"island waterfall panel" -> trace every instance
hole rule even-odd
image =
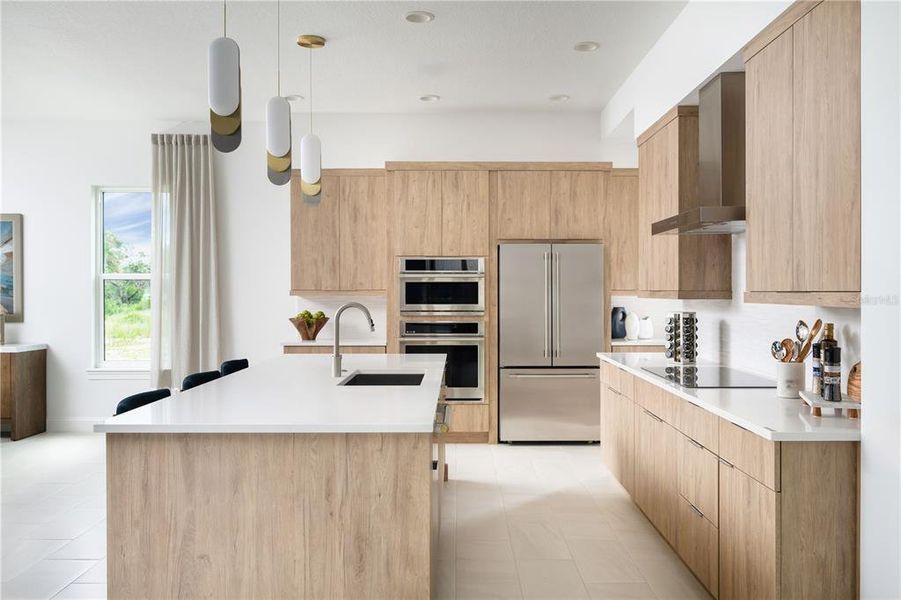
[[[108,593],[110,598],[177,598],[202,596],[212,598],[428,598],[430,593],[432,433],[291,434],[107,433],[108,524]]]

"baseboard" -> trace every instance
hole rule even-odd
[[[104,421],[106,417],[71,417],[67,418],[47,418],[47,432],[88,433],[93,432],[93,426]]]

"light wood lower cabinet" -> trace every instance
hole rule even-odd
[[[852,599],[858,595],[857,517],[859,444],[854,442],[775,442],[762,438],[624,370],[602,362],[601,449],[603,461],[632,496],[633,500],[705,587],[717,599]],[[616,390],[628,389],[631,398]]]
[[[658,530],[671,545],[675,545],[676,537],[678,488],[677,473],[677,440],[678,432],[653,413],[636,405],[635,410],[635,451],[634,500]]]
[[[284,354],[333,354],[333,346],[291,346],[289,345],[284,347]],[[342,346],[340,352],[348,354],[386,354],[386,346]]]
[[[678,502],[676,545],[677,552],[686,564],[706,588],[715,596],[717,596],[719,571],[719,530],[701,512],[682,496]]]
[[[487,404],[453,404],[448,406],[449,414],[449,433],[480,433],[488,431],[488,423],[489,413]]]
[[[776,598],[779,590],[777,556],[778,545],[777,530],[779,519],[779,494],[732,466],[721,464],[719,469],[720,515],[719,527],[720,531],[719,586],[719,598],[724,599],[744,598],[751,599]],[[795,577],[806,576],[796,572]]]
[[[603,461],[612,474],[630,494],[634,493],[633,487],[634,469],[633,458],[635,409],[633,402],[629,398],[613,389],[605,382],[601,382],[601,452]]]

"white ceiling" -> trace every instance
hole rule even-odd
[[[309,96],[307,52],[293,42],[299,33],[316,33],[328,38],[327,46],[313,55],[315,110],[332,112],[405,113],[472,110],[600,110],[683,7],[686,2],[295,2],[284,0],[281,7],[282,93]],[[206,120],[207,45],[222,32],[222,3],[185,1],[33,2],[2,1],[2,106],[4,118]],[[262,119],[266,100],[276,92],[276,2],[228,1],[228,35],[240,43],[244,119]],[[416,25],[404,21],[409,10],[428,10],[437,16],[432,23]],[[596,39],[602,46],[594,53],[575,52],[573,43]],[[440,94],[441,102],[425,104],[417,100],[422,94]],[[547,98],[558,93],[572,97],[567,104],[552,104]]]

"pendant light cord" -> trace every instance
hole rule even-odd
[[[227,0],[223,0],[223,37],[227,37]]]
[[[309,50],[309,68],[310,90],[310,133],[313,134],[313,87],[312,66],[312,62],[313,50],[312,46]]]
[[[276,34],[277,54],[277,94],[280,98],[281,95],[280,90],[280,0],[277,0],[277,30]]]

